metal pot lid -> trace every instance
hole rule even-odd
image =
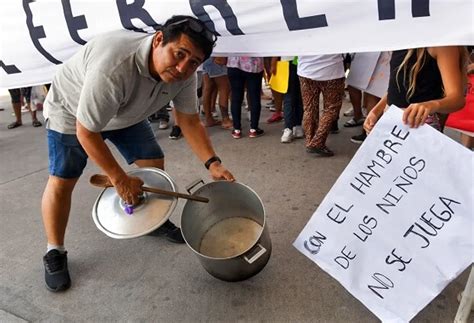
[[[155,230],[163,224],[171,215],[177,204],[177,198],[152,193],[144,192],[143,198],[140,204],[133,207],[133,214],[126,210],[127,206],[117,193],[114,187],[104,189],[98,197],[93,207],[92,216],[97,227],[108,236],[118,239],[124,239],[133,238],[145,235]],[[148,167],[132,170],[127,174],[141,178],[146,186],[159,188],[171,191],[176,191],[176,185],[169,175],[161,169]]]

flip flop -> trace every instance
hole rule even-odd
[[[344,127],[355,127],[363,125],[365,118],[361,118],[357,120],[356,120],[353,118],[352,118],[345,123],[344,122]]]
[[[8,129],[12,129],[22,126],[22,123],[16,122],[16,121],[12,123],[7,126]]]
[[[223,129],[232,129],[233,127],[233,125],[231,121],[230,123],[226,124],[228,123],[222,123],[221,126]]]
[[[41,127],[42,125],[42,123],[41,122],[37,120],[33,120],[32,123],[33,127]]]
[[[221,125],[221,121],[214,120],[212,123],[209,123],[205,122],[205,127],[212,127],[216,126]]]

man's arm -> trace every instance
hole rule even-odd
[[[87,129],[78,121],[76,123],[76,129],[77,138],[91,160],[95,163],[108,175],[121,198],[129,204],[137,204],[139,201],[139,197],[142,193],[141,185],[143,185],[143,181],[137,177],[128,176],[115,159],[108,147],[105,143],[100,133],[92,132]]]
[[[200,160],[204,163],[212,157],[216,155],[211,143],[208,135],[205,129],[201,123],[198,114],[187,114],[180,112],[175,108],[176,118],[178,123],[189,145]],[[233,175],[218,161],[215,161],[210,164],[209,171],[214,179],[223,179],[233,181],[235,180]]]

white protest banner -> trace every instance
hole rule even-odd
[[[437,295],[473,261],[473,195],[473,153],[427,125],[416,129],[410,128],[402,123],[402,110],[392,106],[383,116],[320,205],[294,243],[295,247],[336,279],[353,295],[384,322],[406,322],[412,318]]]
[[[448,45],[474,45],[473,16],[474,3],[470,0],[360,0],[356,1],[312,0],[137,0],[61,0],[25,0],[21,1],[2,1],[0,13],[0,88],[10,88],[45,83],[51,80],[57,66],[70,57],[84,44],[96,35],[108,31],[122,29],[153,31],[168,18],[175,14],[195,15],[220,35],[215,51],[215,55],[237,54],[259,56],[285,56],[390,50],[417,47]]]

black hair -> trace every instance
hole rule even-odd
[[[163,35],[163,40],[162,42],[163,46],[180,38],[182,34],[184,34],[189,37],[193,44],[202,50],[205,56],[204,60],[209,58],[215,45],[215,34],[207,28],[203,22],[198,19],[191,16],[181,15],[176,15],[169,18],[160,29]],[[190,21],[194,21],[193,24],[197,24],[203,30],[199,32],[190,27]],[[210,39],[209,35],[213,35],[212,40]]]

